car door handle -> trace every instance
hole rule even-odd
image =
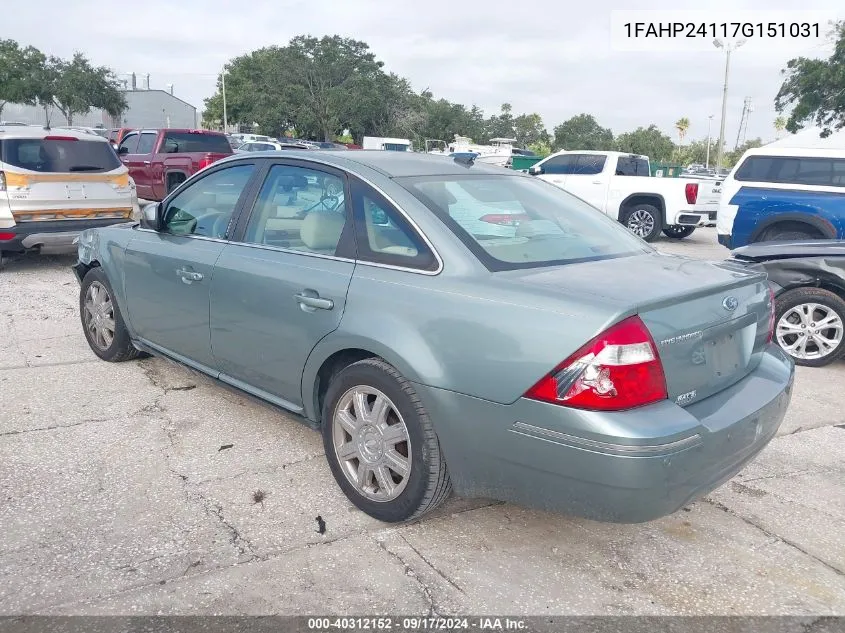
[[[176,272],[177,275],[181,277],[184,283],[189,284],[195,281],[201,281],[203,278],[203,274],[201,273],[184,269],[178,269]]]
[[[293,296],[301,306],[303,310],[312,312],[316,309],[333,310],[334,304],[332,300],[319,297],[315,292],[303,291],[303,293],[298,293]]]
[[[144,166],[145,165],[149,165],[151,161],[143,161]]]

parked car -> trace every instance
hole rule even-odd
[[[302,149],[306,150],[315,149],[314,146],[301,143],[287,142],[263,141],[254,141],[250,142],[246,142],[237,148],[236,153],[270,151],[277,151],[295,149]]]
[[[689,236],[697,227],[707,225],[707,213],[694,211],[699,194],[699,182],[669,178],[650,177],[649,157],[617,152],[585,151],[561,151],[547,157],[529,168],[529,173],[576,195],[625,226],[632,232],[646,241],[653,241],[663,232],[667,237],[679,239]]]
[[[845,352],[845,262],[845,240],[817,240],[794,242],[766,242],[738,248],[732,254],[735,260],[764,269],[777,300],[775,340],[798,364],[816,367],[824,366],[842,357]]]
[[[759,242],[789,240],[841,239],[845,237],[845,149],[764,147],[748,150],[723,182],[723,192],[717,220],[718,241],[731,249]]]
[[[185,129],[147,129],[132,131],[124,137],[116,151],[135,182],[139,197],[148,200],[161,200],[194,173],[233,153],[226,136],[219,132]]]
[[[146,206],[141,223],[87,232],[80,238],[77,265],[82,328],[94,354],[107,361],[128,361],[143,351],[169,357],[297,415],[322,431],[327,460],[338,485],[357,507],[383,521],[405,521],[435,508],[454,490],[463,496],[495,498],[603,520],[638,523],[671,513],[730,478],[771,441],[791,398],[794,364],[771,340],[774,304],[763,272],[662,254],[575,196],[526,174],[412,152],[300,152],[239,155],[216,162],[157,204]],[[451,212],[459,191],[481,216],[492,206],[522,206],[521,233],[492,239]]]
[[[104,137],[70,130],[51,130],[28,126],[0,126],[0,259],[13,253],[71,247],[73,239],[84,229],[129,221],[138,204],[133,182]]]

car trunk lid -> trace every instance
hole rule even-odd
[[[648,254],[638,256],[572,264],[545,269],[519,270],[496,274],[511,282],[542,288],[548,292],[577,297],[601,297],[602,304],[615,307],[616,321],[633,314],[638,314],[654,339],[665,373],[669,398],[683,406],[696,402],[728,387],[744,377],[756,367],[767,344],[770,318],[770,296],[765,274],[731,262],[715,263],[659,254]]]

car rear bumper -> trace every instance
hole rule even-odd
[[[690,211],[683,211],[678,213],[670,224],[685,226],[692,226],[699,227],[706,226],[708,219],[706,213],[701,213]]]
[[[598,520],[626,523],[649,521],[671,513],[729,480],[773,438],[783,419],[791,396],[795,366],[781,350],[771,345],[754,371],[727,390],[684,408],[668,400],[648,407],[610,414],[574,410],[526,399],[503,405],[442,390],[418,386],[421,398],[434,422],[456,492],[465,496],[493,498]]]
[[[24,222],[18,223],[11,228],[3,229],[2,233],[13,233],[14,237],[4,240],[0,240],[0,250],[7,252],[22,252],[33,249],[55,250],[71,250],[73,246],[73,241],[83,230],[108,226],[127,222],[127,218],[110,218],[106,219]]]

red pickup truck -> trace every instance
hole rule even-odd
[[[146,200],[159,201],[191,175],[218,160],[232,154],[233,150],[224,134],[205,130],[175,129],[144,129],[131,131],[123,137],[117,149],[117,153],[135,183],[138,197]]]

